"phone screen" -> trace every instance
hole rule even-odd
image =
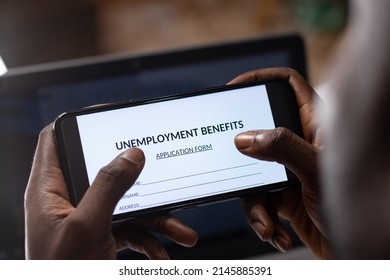
[[[288,175],[285,167],[274,162],[260,161],[241,154],[235,147],[234,138],[240,132],[258,129],[275,129],[275,122],[266,86],[261,84],[248,87],[235,88],[223,91],[180,98],[169,99],[163,102],[152,102],[126,107],[93,112],[77,115],[76,120],[88,182],[92,183],[101,167],[108,163],[121,152],[132,147],[138,147],[144,151],[146,160],[144,168],[136,182],[120,200],[114,211],[114,215],[118,215],[166,206],[178,205],[185,206],[186,202],[201,201],[208,198],[215,198],[221,195],[236,193],[244,190],[288,181]]]

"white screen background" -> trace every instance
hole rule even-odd
[[[145,167],[137,181],[118,204],[114,212],[116,214],[207,196],[288,180],[283,166],[272,162],[259,161],[245,156],[238,152],[234,144],[234,138],[239,132],[256,129],[271,129],[275,127],[265,86],[260,85],[254,87],[237,89],[226,92],[222,92],[121,109],[79,116],[77,120],[89,181],[92,182],[100,168],[107,164],[121,152],[116,147],[116,143],[133,139],[141,139],[145,137],[198,128],[196,137],[191,137],[138,147],[144,151],[146,159]],[[199,128],[242,120],[243,128],[203,135]],[[197,149],[197,152],[161,159],[156,159],[157,155],[166,152],[171,153],[181,149],[194,149],[198,147],[205,147],[209,149]]]

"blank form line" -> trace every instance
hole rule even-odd
[[[228,193],[224,190],[222,191],[210,192],[210,193],[199,195],[192,196],[184,198],[176,199],[168,201],[164,201],[164,203],[156,203],[145,205],[140,206],[141,210],[143,208],[147,208],[162,205],[166,205],[171,203],[180,202],[193,199],[206,197],[223,193]],[[254,187],[260,186],[266,184],[263,182],[261,183],[248,185],[235,188],[229,189],[229,193],[230,192],[237,190],[241,190],[249,188]]]
[[[236,166],[222,169],[205,172],[196,174],[193,174],[185,176],[173,178],[157,181],[154,182],[144,183],[141,185],[148,185],[160,183],[170,181],[187,178],[197,176],[213,173],[229,170],[234,169],[250,166],[259,164],[256,162],[254,163],[244,165]]]
[[[150,193],[141,195],[142,197],[147,196],[153,195],[170,192],[180,190],[196,187],[200,186],[205,185],[222,182],[236,179],[253,176],[262,174],[260,173],[262,172],[256,172],[258,173],[254,173],[240,176],[229,178],[213,181],[211,181],[203,183],[187,186],[164,191]]]

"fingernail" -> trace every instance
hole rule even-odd
[[[184,224],[180,222],[176,222],[175,225],[175,233],[174,238],[175,242],[185,247],[193,247],[197,242],[199,238],[199,235],[191,228],[185,224]]]
[[[285,253],[286,252],[288,251],[290,245],[288,240],[282,236],[280,235],[276,235],[273,239],[273,241],[276,246],[280,251]]]
[[[194,231],[190,228],[188,226],[188,228],[190,231],[186,237],[185,239],[181,240],[181,245],[187,247],[191,247],[195,246],[198,241],[199,237],[199,235]]]
[[[249,132],[245,132],[238,134],[235,138],[235,144],[238,149],[244,149],[248,148],[252,145],[255,140],[257,133],[254,131],[247,131]]]
[[[260,222],[259,221],[255,221],[252,226],[254,230],[259,237],[262,241],[266,241],[264,239],[265,228],[264,225]]]
[[[126,151],[121,155],[121,157],[126,159],[130,161],[135,164],[138,164],[144,160],[144,155],[143,151],[137,148],[133,148]]]
[[[162,259],[167,260],[171,259],[170,258],[168,253],[164,247],[161,247],[160,251]]]

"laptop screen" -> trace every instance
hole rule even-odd
[[[48,87],[43,87],[38,90],[37,99],[39,104],[42,122],[47,123],[52,122],[59,112],[63,112],[83,106],[93,105],[92,104],[126,100],[133,99],[154,97],[173,94],[225,84],[238,75],[252,69],[256,69],[260,67],[269,67],[273,65],[284,65],[288,59],[288,54],[281,52],[266,54],[244,54],[240,57],[229,57],[213,59],[206,61],[196,61],[175,65],[141,70],[130,74],[119,75],[114,77],[61,84]]]
[[[306,69],[303,42],[299,36],[291,35],[273,38],[263,38],[161,53],[126,57],[106,57],[13,69],[0,79],[0,148],[1,154],[0,161],[0,223],[2,227],[0,234],[0,259],[24,259],[24,220],[23,197],[29,174],[35,146],[40,130],[55,119],[61,113],[90,105],[176,94],[224,84],[240,74],[254,69],[278,66],[285,66],[295,68],[306,78]],[[194,249],[182,249],[161,238],[173,258],[200,259],[230,259],[247,257],[271,250],[251,232],[237,200],[234,200],[173,213],[201,234],[199,243]],[[137,254],[126,250],[118,257],[129,258],[139,258]],[[235,243],[236,250],[229,249],[224,242]]]

